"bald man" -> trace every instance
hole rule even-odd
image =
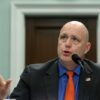
[[[66,100],[65,97],[65,93],[66,87],[68,83],[68,76],[65,74],[70,71],[74,73],[72,80],[73,80],[74,86],[74,99],[72,100],[100,100],[100,66],[97,64],[89,60],[85,59],[85,53],[86,55],[89,51],[91,47],[91,43],[89,41],[89,33],[87,29],[84,24],[78,21],[71,21],[67,23],[61,28],[60,33],[58,39],[58,45],[57,49],[58,57],[47,62],[42,64],[32,64],[27,67],[26,67],[21,76],[17,86],[16,87],[13,91],[10,96],[10,98],[13,98],[17,100]],[[0,100],[5,97],[9,86],[11,82],[11,80],[8,80],[6,81],[2,78],[0,83],[3,89],[2,90],[0,86],[0,93],[2,98]],[[79,62],[78,64],[76,63],[72,60],[72,56],[73,54],[77,54],[82,61],[82,66]]]

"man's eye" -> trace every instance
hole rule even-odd
[[[68,38],[69,37],[65,34],[62,34],[60,37],[60,39],[64,39],[64,40]]]
[[[72,40],[76,42],[77,42],[81,41],[76,37],[72,37]]]
[[[59,38],[63,39],[67,37],[66,36],[62,36]]]

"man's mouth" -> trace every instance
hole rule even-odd
[[[66,56],[70,56],[71,54],[71,52],[69,51],[63,51],[63,55]]]

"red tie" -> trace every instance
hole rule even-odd
[[[64,100],[74,100],[75,96],[74,91],[74,86],[73,77],[74,73],[72,71],[68,71],[67,73],[68,77],[68,81],[65,92]]]

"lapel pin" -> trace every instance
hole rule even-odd
[[[89,77],[84,80],[88,82],[91,81],[91,78]]]

